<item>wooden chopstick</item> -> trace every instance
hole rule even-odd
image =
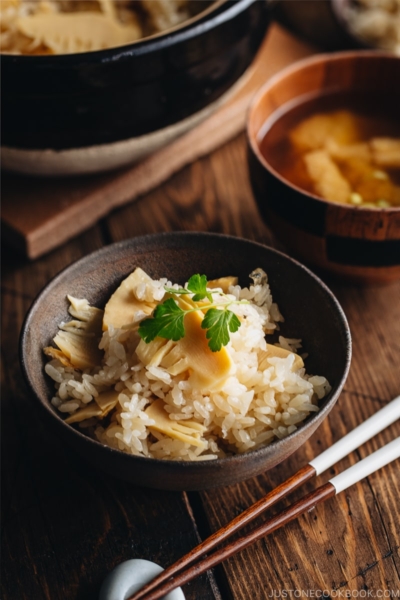
[[[171,578],[146,593],[139,596],[139,592],[127,599],[130,600],[158,600],[174,589],[197,577],[206,571],[252,544],[266,535],[274,531],[308,510],[312,509],[319,503],[335,495],[335,489],[332,484],[327,483],[290,506],[279,514],[269,519],[260,526],[247,534],[235,540],[212,554],[206,556],[199,561],[189,566],[187,570],[181,571]],[[139,590],[142,592],[148,587],[146,586]],[[156,582],[155,578],[151,583]]]
[[[133,597],[136,600],[146,596],[149,591],[155,588],[214,548],[260,515],[266,510],[310,479],[315,476],[316,472],[315,468],[308,463],[292,476],[263,497],[240,514],[226,525],[215,532],[185,555],[168,567],[153,580],[136,593]]]
[[[139,590],[128,600],[139,600],[143,598],[148,598],[147,594],[152,590],[169,579],[187,566],[191,564],[225,540],[265,511],[267,509],[311,478],[316,474],[315,468],[308,464],[288,479],[240,514],[226,525],[214,533],[169,567],[168,567],[154,579]]]
[[[129,600],[140,600],[146,597],[149,592],[156,588],[193,562],[200,558],[254,519],[274,504],[314,476],[320,474],[395,421],[400,417],[400,395],[336,443],[321,454],[315,459],[243,512],[229,523],[210,536],[164,571],[141,589]]]
[[[149,593],[171,578],[225,540],[289,493],[314,476],[320,474],[395,421],[400,417],[400,396],[399,396],[317,457],[291,477],[247,509],[228,524],[213,534],[176,562],[165,570],[158,576],[133,595],[129,600],[145,600],[152,598]],[[226,545],[225,550],[230,547]]]
[[[399,437],[335,477],[326,483],[297,501],[253,530],[210,555],[206,556],[191,566],[185,571],[180,571],[176,575],[150,591],[144,594],[138,592],[127,600],[158,600],[174,589],[182,585],[252,544],[258,540],[293,520],[302,514],[314,508],[319,504],[339,493],[379,469],[400,457],[400,437]],[[146,589],[142,588],[142,592]]]

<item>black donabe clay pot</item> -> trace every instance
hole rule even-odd
[[[223,95],[240,77],[251,63],[260,45],[269,24],[269,14],[266,1],[250,0],[215,2],[215,9],[209,10],[175,30],[124,46],[95,52],[50,56],[34,56],[2,55],[2,144],[8,148],[29,149],[67,149],[107,144],[147,134],[176,123],[200,111]]]

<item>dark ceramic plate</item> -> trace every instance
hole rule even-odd
[[[274,466],[285,459],[306,441],[332,409],[344,384],[350,364],[351,344],[349,328],[344,314],[336,299],[326,286],[305,267],[281,253],[260,244],[227,236],[202,233],[167,233],[135,238],[103,248],[73,264],[53,279],[34,302],[26,318],[21,334],[20,353],[23,372],[32,391],[32,400],[52,431],[63,438],[91,463],[113,475],[143,486],[174,490],[196,490],[232,484],[256,475]],[[50,403],[53,392],[53,382],[48,379],[44,371],[45,361],[42,348],[50,344],[61,321],[68,319],[66,294],[88,299],[91,304],[102,307],[123,278],[138,266],[155,278],[166,277],[173,281],[184,283],[194,272],[205,273],[211,279],[228,274],[237,274],[242,284],[248,285],[248,275],[257,266],[267,271],[273,295],[286,319],[281,334],[303,339],[303,348],[310,354],[305,363],[309,373],[324,374],[332,385],[332,392],[320,402],[320,411],[307,418],[294,433],[261,449],[221,459],[191,463],[151,459],[132,456],[105,446],[87,437],[73,427],[66,424]]]
[[[67,149],[107,144],[148,134],[178,122],[200,111],[223,95],[242,75],[253,60],[268,27],[269,15],[266,2],[253,0],[215,2],[215,8],[172,31],[124,46],[95,52],[53,56],[24,56],[2,55],[2,144],[7,147],[22,149]]]

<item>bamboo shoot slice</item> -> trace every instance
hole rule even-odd
[[[264,370],[270,366],[271,366],[267,359],[274,357],[282,358],[286,358],[288,355],[293,354],[295,358],[294,362],[292,366],[292,371],[296,371],[305,366],[302,358],[298,354],[289,351],[283,348],[269,344],[267,344],[267,351],[260,351],[258,354],[259,363],[258,366],[259,370]]]
[[[189,381],[193,388],[205,391],[215,391],[221,389],[229,375],[233,364],[230,355],[224,346],[219,352],[212,352],[209,348],[205,330],[201,329],[201,323],[204,317],[202,311],[198,310],[185,315],[184,319],[185,333],[184,337],[177,342],[172,342],[159,364],[173,376],[182,373],[186,370],[190,371]],[[166,342],[161,342],[159,337],[148,344],[141,340],[136,350],[139,359],[148,367],[159,350]],[[177,302],[181,308],[185,310],[192,309],[194,305],[190,299],[179,298]]]
[[[78,410],[74,413],[69,416],[65,421],[66,423],[70,424],[80,422],[93,417],[102,417],[102,410],[93,402],[88,405]]]
[[[185,358],[181,358],[180,360],[170,367],[167,370],[170,375],[175,376],[183,373],[189,369],[189,365],[187,360],[186,357]]]
[[[206,428],[197,423],[194,424],[188,421],[174,421],[170,419],[168,414],[164,408],[164,402],[160,399],[153,402],[145,411],[148,417],[156,422],[154,425],[149,425],[148,429],[157,431],[177,440],[202,448],[206,448],[207,443],[199,438],[206,429]]]
[[[139,359],[146,367],[151,365],[154,366],[158,366],[162,360],[157,360],[159,356],[163,357],[168,350],[170,348],[174,345],[173,341],[158,337],[148,344],[141,339],[136,349],[136,353]],[[170,345],[169,342],[173,342]]]
[[[78,334],[72,331],[62,331],[61,329],[55,337],[53,341],[69,360],[73,366],[81,370],[94,368],[95,366],[100,365],[103,357],[103,353],[98,347],[98,341],[93,337],[86,337],[82,334]]]
[[[49,347],[45,347],[43,350],[46,356],[49,356],[50,358],[58,360],[62,365],[68,368],[73,368],[73,365],[67,356],[60,350],[50,346]]]
[[[154,302],[149,302],[138,300],[133,293],[138,284],[151,282],[152,280],[142,269],[136,268],[120,285],[111,297],[105,306],[103,322],[103,330],[107,330],[110,325],[117,329],[134,322],[135,314],[140,311],[149,316],[157,304]]]
[[[114,389],[112,389],[105,392],[100,393],[94,400],[98,406],[102,411],[102,416],[105,416],[117,405],[119,392]]]
[[[136,25],[124,25],[104,14],[88,11],[75,13],[34,14],[18,18],[16,24],[18,31],[30,38],[41,43],[57,54],[92,51],[122,45],[136,40],[141,37],[141,28]]]
[[[101,323],[103,315],[103,311],[94,307],[91,307],[86,299],[78,299],[71,296],[67,296],[71,304],[69,311],[77,319],[63,324],[53,341],[73,367],[82,370],[100,365],[103,357],[103,352],[98,347],[101,335]],[[46,348],[46,354],[51,356],[51,352]],[[61,355],[57,355],[57,359],[61,360]],[[67,366],[64,360],[64,365]]]
[[[70,424],[79,422],[93,417],[102,418],[106,416],[114,409],[118,402],[118,394],[120,393],[113,389],[112,389],[98,395],[94,400],[94,401],[78,410],[67,418],[65,422]]]
[[[69,295],[67,297],[70,303],[69,312],[75,318],[87,324],[86,330],[94,331],[97,334],[101,333],[101,324],[104,312],[104,311],[90,305],[87,299],[79,299]]]
[[[229,287],[234,286],[238,284],[238,277],[232,276],[226,276],[217,279],[211,280],[207,282],[207,288],[212,289],[221,288],[224,294],[229,293]]]
[[[148,363],[149,366],[159,366],[162,361],[164,357],[171,349],[174,345],[174,343],[172,340],[168,340],[157,352],[153,355],[151,359]]]
[[[209,347],[205,329],[200,328],[204,315],[199,311],[186,314],[184,321],[185,329],[185,336],[178,343],[183,357],[186,358],[191,373],[189,378],[189,382],[193,388],[208,391],[213,391],[220,390],[228,377],[232,366],[232,360],[226,348],[222,347],[220,351],[216,352],[212,352]]]

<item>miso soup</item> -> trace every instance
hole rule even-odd
[[[400,96],[394,93],[390,98],[384,98],[377,91],[376,95],[356,93],[339,93],[315,96],[283,106],[267,120],[260,132],[260,150],[273,169],[295,186],[329,201],[372,208],[387,208],[400,205]]]

